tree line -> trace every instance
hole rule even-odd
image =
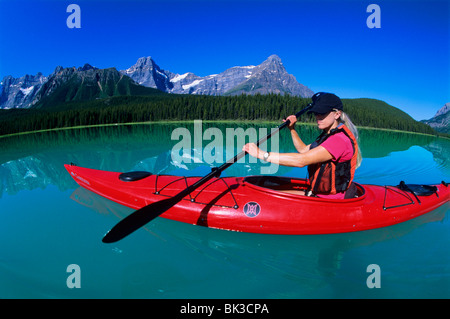
[[[258,95],[222,96],[169,95],[165,97],[139,96],[121,96],[82,102],[70,102],[47,108],[33,109],[0,110],[0,135],[23,132],[78,126],[121,123],[157,121],[177,121],[201,119],[206,120],[221,120],[252,121],[256,120],[279,121],[289,115],[294,114],[309,104],[312,99],[276,94]],[[345,111],[357,126],[391,129],[432,134],[437,134],[432,128],[411,118],[408,114],[381,101],[372,99],[343,99]],[[315,122],[315,117],[305,113],[299,121],[304,122]]]

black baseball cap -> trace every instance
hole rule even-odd
[[[324,114],[331,112],[335,109],[339,110],[343,110],[343,105],[341,99],[337,96],[335,94],[323,92],[318,92],[312,96],[313,105],[309,112],[309,113]]]

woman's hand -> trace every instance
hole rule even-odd
[[[248,153],[248,154],[252,156],[260,159],[263,157],[262,152],[255,143],[248,143],[243,146],[242,151],[244,151]]]
[[[288,128],[292,130],[293,128],[294,130],[295,124],[297,121],[297,117],[295,115],[291,115],[289,116],[285,119],[283,119],[283,122],[286,122],[288,119],[290,122],[288,126]]]

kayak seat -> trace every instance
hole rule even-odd
[[[355,183],[352,182],[346,192],[345,195],[344,199],[349,199],[353,198],[358,197],[358,190],[355,184]]]
[[[120,174],[119,177],[120,180],[126,182],[130,182],[140,180],[152,175],[152,173],[144,171],[131,171],[133,172],[128,172]]]

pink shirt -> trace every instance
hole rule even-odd
[[[353,153],[353,149],[352,144],[350,140],[344,133],[340,132],[327,138],[320,146],[324,147],[332,156],[332,162],[344,162],[352,159]],[[319,194],[316,196],[322,198],[337,199],[344,199],[345,196],[345,192],[339,193],[332,195],[325,195]]]

